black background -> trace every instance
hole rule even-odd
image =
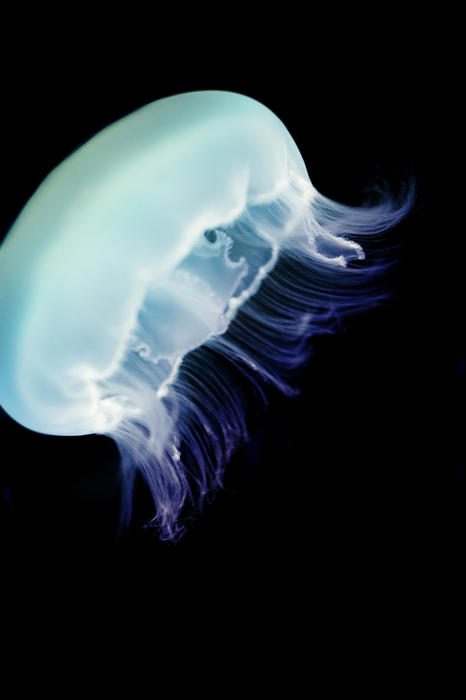
[[[363,44],[348,38],[335,56],[334,45],[323,41],[316,50],[312,37],[278,41],[278,26],[252,53],[253,36],[236,36],[236,41],[182,49],[174,35],[169,50],[141,52],[135,39],[90,59],[83,44],[45,56],[38,50],[10,71],[4,88],[3,169],[7,175],[1,211],[3,235],[22,206],[49,171],[73,150],[110,122],[155,99],[189,90],[224,89],[248,94],[270,107],[284,122],[301,150],[313,183],[324,195],[354,205],[373,176],[385,176],[394,187],[407,175],[417,181],[417,198],[413,213],[392,232],[399,262],[386,280],[393,295],[384,306],[346,321],[335,335],[316,338],[312,359],[299,378],[300,397],[287,400],[271,390],[268,410],[251,417],[251,441],[239,449],[227,469],[224,489],[178,544],[159,542],[154,532],[141,526],[151,513],[151,505],[141,484],[135,493],[135,518],[128,533],[115,542],[118,513],[118,461],[114,445],[104,437],[60,438],[34,434],[0,413],[2,444],[0,507],[5,578],[21,579],[23,588],[50,590],[78,598],[87,590],[99,601],[133,599],[137,589],[157,605],[174,609],[188,599],[192,607],[225,612],[245,605],[249,611],[273,611],[273,616],[337,618],[341,615],[384,610],[388,617],[402,601],[418,606],[427,582],[441,579],[453,587],[466,550],[464,456],[460,394],[464,389],[464,352],[459,338],[462,325],[462,241],[459,231],[445,221],[443,212],[452,205],[444,156],[445,114],[449,110],[442,70],[415,38],[416,26],[403,37],[382,38],[377,32]]]

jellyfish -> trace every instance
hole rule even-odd
[[[234,449],[247,439],[248,395],[243,385],[248,384],[261,396],[269,382],[287,394],[295,391],[290,379],[309,354],[309,337],[328,328],[332,317],[373,304],[378,294],[370,283],[381,266],[364,264],[363,242],[395,225],[405,216],[412,203],[412,190],[396,197],[383,193],[370,206],[352,207],[337,203],[315,190],[297,146],[282,121],[267,107],[250,97],[231,92],[208,90],[175,95],[148,104],[103,129],[66,158],[43,181],[16,218],[0,249],[0,404],[21,425],[36,432],[61,436],[77,436],[95,433],[112,437],[121,455],[122,493],[121,520],[129,523],[135,473],[142,474],[154,499],[154,516],[150,522],[164,539],[176,539],[183,531],[190,513],[221,486],[224,470]]]

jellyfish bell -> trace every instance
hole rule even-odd
[[[84,434],[95,430],[94,419],[102,420],[102,409],[94,388],[95,381],[116,367],[149,287],[155,288],[188,254],[204,231],[234,220],[254,197],[267,196],[275,189],[287,168],[286,130],[270,112],[253,100],[229,93],[205,92],[176,96],[150,104],[99,133],[57,167],[33,195],[14,224],[2,248],[1,269],[4,314],[14,323],[18,342],[11,344],[11,328],[3,336],[9,361],[2,380],[10,383],[10,390],[2,390],[2,400],[7,411],[34,430],[55,434]]]
[[[334,308],[355,305],[351,282],[343,294],[329,291],[342,270],[359,283],[364,274],[360,269],[347,269],[348,262],[365,257],[360,243],[351,239],[386,229],[401,220],[411,205],[410,195],[395,203],[388,198],[371,208],[351,208],[333,202],[314,190],[298,148],[283,123],[268,108],[247,96],[221,91],[200,91],[154,101],[104,129],[68,157],[49,174],[21,211],[0,249],[0,404],[15,420],[31,430],[54,435],[108,434],[116,440],[122,455],[122,468],[129,485],[135,469],[141,469],[155,498],[156,522],[165,537],[175,537],[178,516],[187,497],[194,501],[217,485],[230,452],[246,435],[244,404],[215,359],[220,357],[284,388],[287,371],[303,360],[302,343],[315,329],[313,307],[330,299]],[[278,271],[281,258],[288,264],[286,273]]]

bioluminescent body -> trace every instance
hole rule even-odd
[[[282,122],[267,108],[251,98],[230,92],[204,91],[178,95],[153,102],[104,129],[71,155],[48,175],[18,216],[0,250],[0,404],[15,420],[31,430],[56,435],[107,434],[115,439],[120,450],[125,483],[122,517],[129,517],[131,486],[136,468],[143,473],[155,500],[155,521],[164,537],[174,538],[180,530],[179,515],[185,502],[198,503],[221,482],[221,474],[233,448],[246,437],[246,401],[233,379],[239,367],[258,387],[267,380],[287,391],[287,377],[307,356],[307,338],[325,326],[326,313],[361,307],[369,302],[362,283],[373,270],[350,262],[364,259],[361,238],[394,226],[410,207],[410,196],[397,204],[386,199],[371,208],[352,208],[335,203],[315,191],[297,147]]]

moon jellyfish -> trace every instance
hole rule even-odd
[[[16,218],[0,250],[0,403],[8,414],[26,428],[45,434],[75,436],[96,433],[113,437],[121,453],[123,523],[130,519],[132,486],[138,469],[152,493],[156,511],[151,524],[159,528],[161,538],[174,539],[183,531],[188,513],[198,512],[204,498],[221,486],[223,471],[234,449],[247,438],[247,384],[260,394],[268,382],[291,394],[290,377],[309,355],[309,336],[326,329],[333,315],[365,307],[373,301],[370,283],[378,267],[365,264],[362,244],[368,237],[394,226],[410,209],[412,197],[409,191],[395,198],[383,193],[372,206],[350,207],[330,200],[314,189],[295,141],[279,118],[261,103],[243,95],[221,91],[201,91],[173,96],[150,103],[102,130],[64,160],[44,180]]]

